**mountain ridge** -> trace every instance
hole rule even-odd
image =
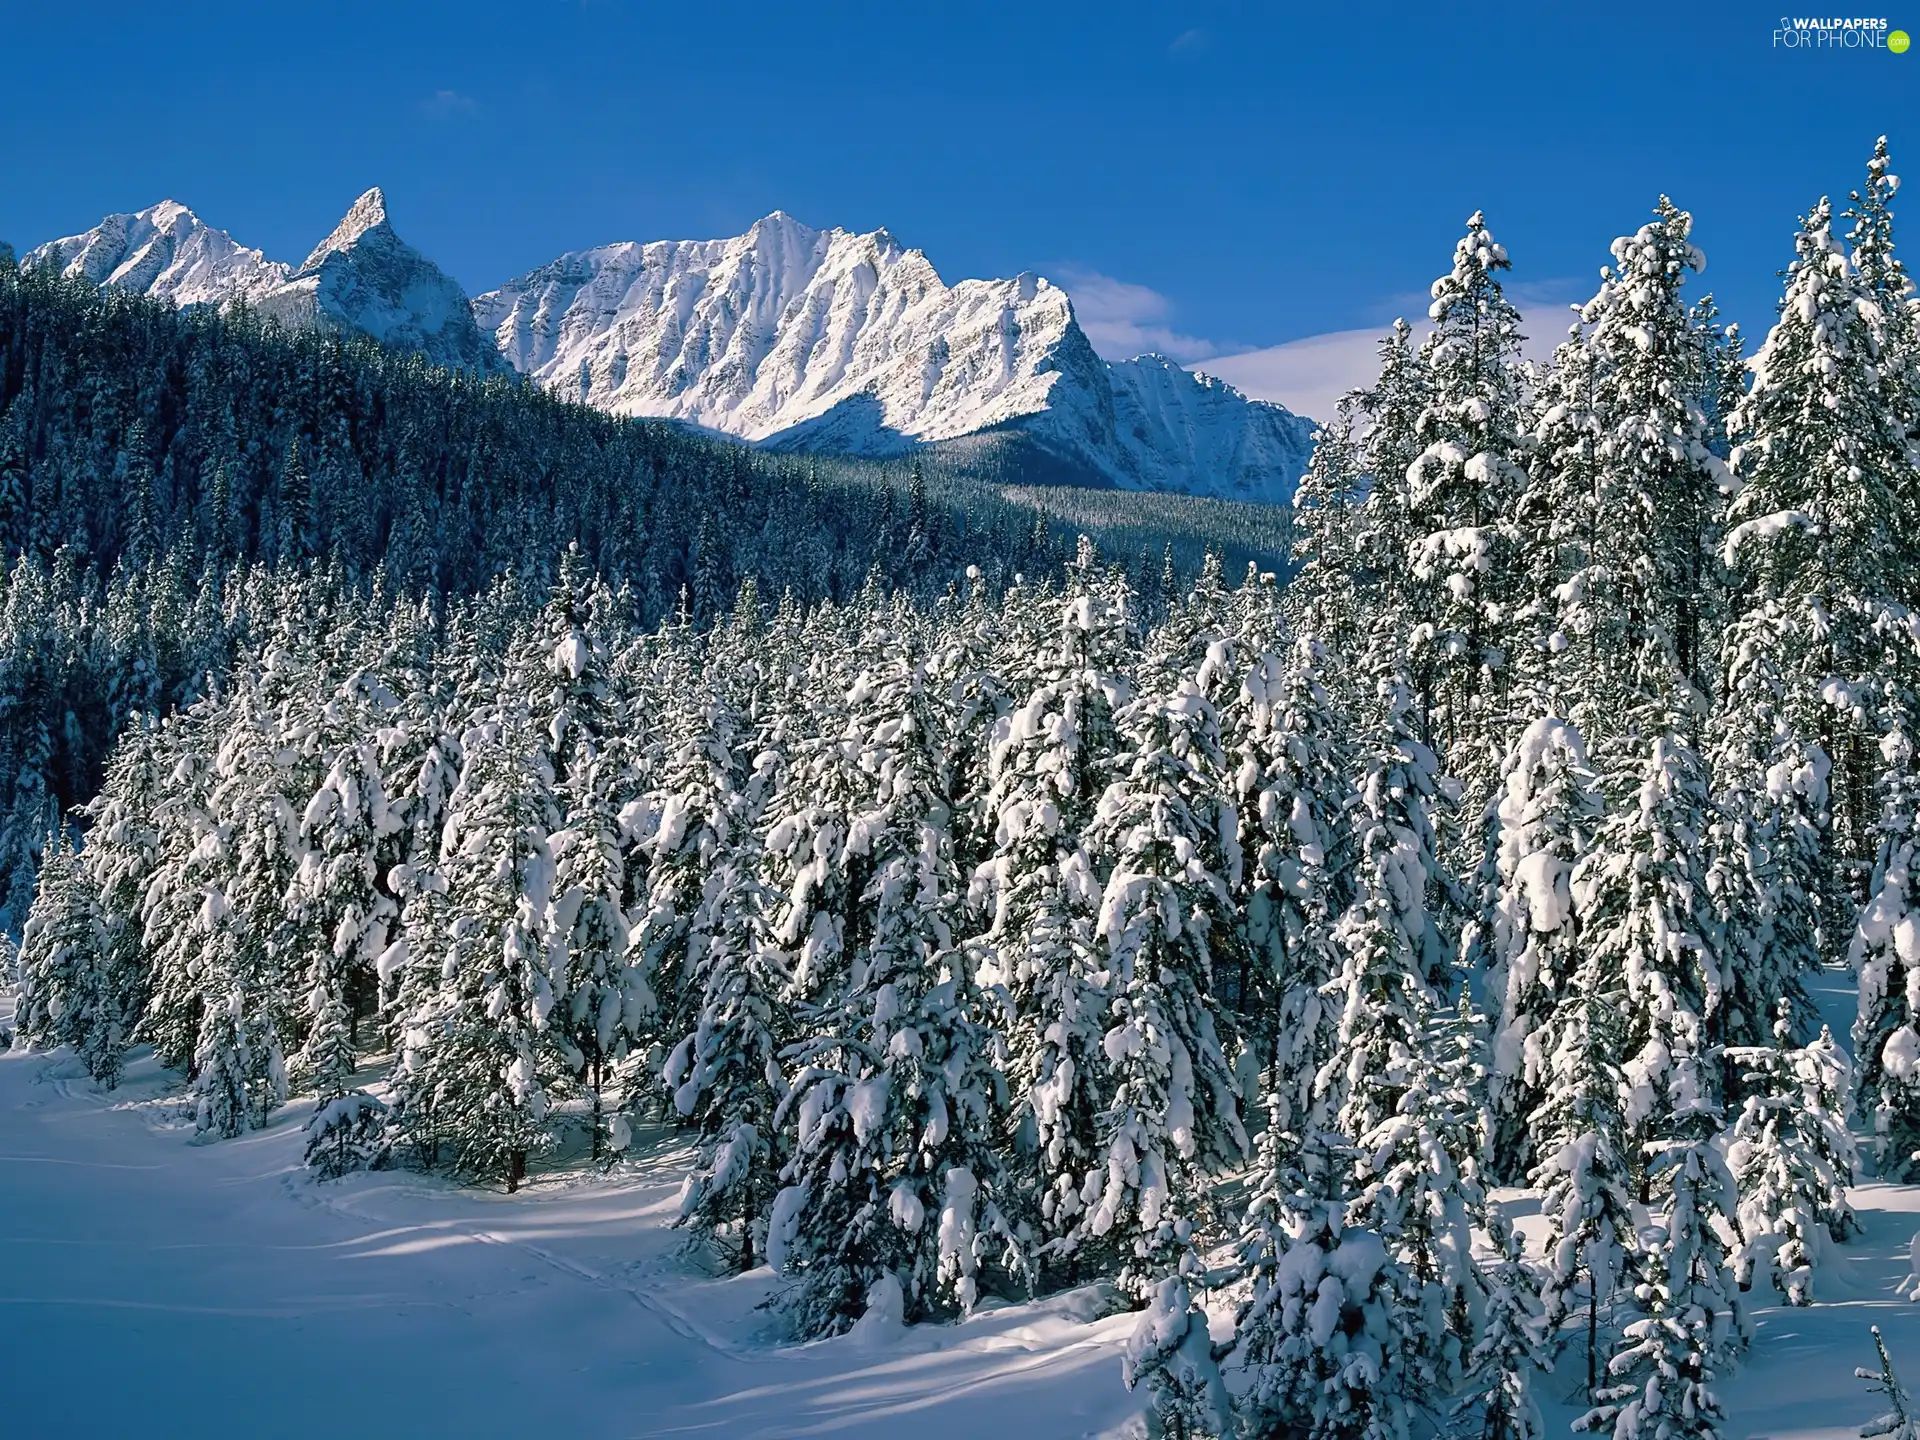
[[[1037,273],[946,283],[923,251],[904,245],[887,230],[816,229],[777,209],[737,236],[708,240],[625,241],[573,251],[473,298],[394,231],[383,190],[371,187],[297,268],[266,258],[171,199],[31,250],[23,264],[48,263],[58,245],[63,272],[184,305],[241,301],[286,323],[359,331],[443,365],[484,374],[517,373],[557,394],[618,415],[670,419],[777,450],[890,457],[928,446],[992,453],[1016,469],[1029,454],[1054,481],[1285,504],[1310,454],[1313,422],[1155,354],[1108,362],[1095,352],[1065,291]],[[998,433],[1018,437],[1014,446],[958,445]]]

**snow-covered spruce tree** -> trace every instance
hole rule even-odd
[[[1309,1148],[1273,1213],[1271,1263],[1255,1273],[1251,1297],[1238,1313],[1230,1363],[1248,1379],[1236,1405],[1244,1434],[1301,1436],[1305,1440],[1404,1440],[1408,1422],[1404,1357],[1410,1345],[1395,1300],[1394,1269],[1379,1235],[1345,1223],[1340,1188],[1344,1162],[1324,1136]]]
[[[1604,270],[1601,290],[1583,310],[1584,396],[1585,421],[1560,421],[1573,437],[1541,470],[1579,517],[1569,538],[1570,577],[1557,589],[1556,635],[1566,639],[1556,682],[1588,746],[1608,811],[1570,882],[1582,947],[1599,972],[1621,981],[1628,1095],[1619,1154],[1639,1176],[1654,1129],[1671,1109],[1676,1038],[1696,1020],[1718,1026],[1727,985],[1718,919],[1709,906],[1702,847],[1711,817],[1706,770],[1692,742],[1703,720],[1704,659],[1711,626],[1708,546],[1714,533],[1725,468],[1711,450],[1696,392],[1697,348],[1681,293],[1684,275],[1705,263],[1689,239],[1691,218],[1663,199],[1654,222],[1613,244],[1616,269]],[[1586,483],[1583,491],[1554,478],[1554,467],[1569,460]]]
[[[1396,1111],[1415,1055],[1425,1045],[1427,1024],[1437,1004],[1429,977],[1447,973],[1445,946],[1432,914],[1429,892],[1439,867],[1429,806],[1434,802],[1434,757],[1410,733],[1410,694],[1391,673],[1379,685],[1386,723],[1366,742],[1359,808],[1355,817],[1356,895],[1335,929],[1343,966],[1327,989],[1339,1010],[1338,1049],[1316,1079],[1315,1087],[1340,1133],[1354,1139],[1369,1134]]]
[[[871,636],[874,664],[859,675],[849,694],[839,752],[856,766],[844,852],[850,877],[842,984],[807,998],[803,1036],[784,1052],[793,1080],[779,1112],[794,1129],[773,1249],[777,1268],[798,1273],[791,1309],[807,1333],[831,1333],[890,1294],[900,1296],[906,1320],[970,1309],[979,1295],[982,1265],[1012,1238],[991,1122],[1000,1109],[975,986],[954,930],[961,896],[951,850],[941,709],[927,689],[924,656],[912,636],[893,628]]]
[[[782,1162],[775,1116],[787,1090],[779,1055],[792,1038],[785,997],[789,977],[777,964],[777,951],[764,941],[765,898],[758,885],[758,848],[751,828],[746,828],[713,865],[715,896],[698,968],[703,984],[696,1026],[669,1058],[664,1072],[677,1114],[699,1127],[698,1162],[682,1186],[679,1221],[711,1241],[733,1241],[738,1269],[753,1268],[765,1255],[769,1212]],[[615,1121],[616,1149],[626,1149],[625,1117]]]
[[[738,842],[737,828],[752,818],[742,813],[749,778],[744,772],[744,746],[753,733],[742,736],[739,717],[717,687],[694,676],[682,655],[674,654],[664,668],[670,682],[661,723],[666,751],[646,801],[648,830],[641,844],[647,856],[644,897],[631,938],[633,992],[649,1032],[671,1047],[691,1032],[702,1001],[701,977],[713,914],[709,898],[710,880]],[[774,696],[770,708],[783,710],[790,696]],[[779,754],[777,741],[762,753]],[[650,1086],[643,1078],[637,1089],[643,1094]]]
[[[559,1038],[567,1050],[568,1063],[587,1088],[591,1104],[589,1146],[597,1159],[605,1141],[603,1092],[612,1070],[639,1046],[654,999],[629,957],[630,928],[625,908],[626,875],[616,789],[624,768],[616,746],[602,750],[577,753],[555,797],[567,823],[550,838],[555,870],[551,908],[544,925],[551,952],[549,962],[566,1016]]]
[[[1546,1440],[1545,1422],[1534,1394],[1534,1374],[1552,1369],[1537,1278],[1525,1255],[1523,1242],[1498,1206],[1489,1208],[1486,1227],[1494,1258],[1481,1269],[1486,1298],[1477,1336],[1466,1361],[1466,1389],[1452,1411],[1450,1434],[1487,1440]]]
[[[90,1074],[105,1089],[115,1089],[150,987],[142,914],[144,896],[155,875],[159,857],[159,835],[154,813],[159,800],[158,739],[154,722],[144,713],[131,714],[108,760],[100,794],[87,806],[88,842],[82,860],[100,896],[100,962],[95,972],[97,985],[87,1004],[95,1019],[82,1052]]]
[[[1831,1242],[1843,1241],[1858,1228],[1845,1192],[1855,1177],[1855,1144],[1846,1124],[1852,1066],[1827,1031],[1806,1049],[1790,1049],[1791,1019],[1784,999],[1775,1024],[1775,1045],[1735,1051],[1732,1060],[1745,1068],[1747,1097],[1732,1129],[1726,1157],[1739,1191],[1738,1227],[1745,1240],[1736,1267],[1743,1289],[1762,1268],[1790,1305],[1810,1304],[1813,1273]]]
[[[1776,1001],[1785,998],[1798,1018],[1812,1013],[1803,978],[1821,963],[1822,901],[1833,894],[1833,869],[1825,853],[1830,763],[1824,748],[1797,735],[1789,716],[1781,664],[1785,628],[1776,612],[1749,610],[1728,627],[1723,648],[1727,651],[1712,768],[1716,793],[1709,833],[1709,887],[1724,938],[1728,985],[1722,1030],[1732,1044],[1748,1046],[1764,1042]]]
[[[156,870],[141,899],[142,938],[150,966],[147,1005],[134,1034],[137,1039],[150,1040],[163,1067],[191,1070],[204,1000],[199,982],[207,964],[205,939],[216,905],[209,885],[216,868],[225,864],[226,837],[211,804],[211,754],[206,730],[224,716],[217,702],[210,698],[163,723],[158,741],[159,769],[163,778],[152,815],[157,837]]]
[[[1366,480],[1366,495],[1354,522],[1351,577],[1366,623],[1368,664],[1362,674],[1369,679],[1384,664],[1405,659],[1413,625],[1413,583],[1408,558],[1417,536],[1410,506],[1408,471],[1423,449],[1415,426],[1429,399],[1429,375],[1416,356],[1410,325],[1399,319],[1380,345],[1381,368],[1374,386],[1357,396],[1358,415],[1364,419],[1359,450],[1360,470]],[[1420,734],[1423,744],[1432,737]]]
[[[1124,691],[1118,668],[1126,621],[1089,562],[1074,569],[1068,600],[1023,589],[1006,603],[1052,614],[1054,623],[1014,610],[1008,631],[1027,638],[1032,652],[1008,657],[1016,703],[994,727],[988,748],[985,807],[993,822],[993,852],[975,873],[969,897],[988,922],[973,944],[987,960],[984,975],[1005,1011],[1001,1026],[1011,1101],[1012,1167],[1035,1239],[1036,1260],[1064,1277],[1106,1268],[1106,1245],[1086,1242],[1084,1186],[1102,1150],[1100,1120],[1106,1101],[1102,1038],[1108,1025],[1104,965],[1093,934],[1101,893],[1082,839],[1102,794],[1103,766],[1113,749],[1113,703]]]
[[[1408,554],[1412,634],[1408,656],[1417,734],[1441,756],[1444,770],[1465,785],[1465,814],[1478,818],[1497,784],[1499,762],[1508,741],[1504,729],[1507,649],[1503,632],[1510,603],[1513,537],[1507,523],[1526,481],[1520,319],[1497,279],[1510,262],[1476,211],[1455,249],[1452,269],[1434,282],[1428,315],[1434,326],[1418,352],[1426,380],[1424,402],[1413,424],[1418,454],[1405,473],[1411,526]],[[1463,837],[1467,848],[1457,868],[1476,870],[1481,836],[1477,828]]]
[[[1905,702],[1895,699],[1886,717],[1888,729],[1880,744],[1885,763],[1879,848],[1868,902],[1862,910],[1848,953],[1858,986],[1857,1010],[1851,1033],[1858,1066],[1856,1104],[1872,1120],[1877,1170],[1883,1177],[1903,1181],[1920,1172],[1920,1007],[1913,998],[1920,985],[1920,963],[1914,962],[1912,937],[1920,918],[1920,755],[1916,755],[1913,717]]]
[[[550,1024],[556,1000],[542,925],[551,896],[554,867],[548,841],[555,819],[550,774],[526,722],[510,713],[467,734],[460,780],[449,802],[441,864],[447,884],[443,912],[449,921],[435,943],[442,981],[404,1021],[408,1045],[393,1080],[403,1137],[465,1175],[502,1179],[510,1192],[524,1179],[529,1158],[551,1141],[551,1090],[564,1074]]]
[[[1169,1269],[1204,1207],[1206,1178],[1248,1152],[1232,1068],[1222,1046],[1213,994],[1215,925],[1223,932],[1231,901],[1224,880],[1207,862],[1219,852],[1218,777],[1223,769],[1216,710],[1190,679],[1171,692],[1141,694],[1118,710],[1116,772],[1089,827],[1088,844],[1107,877],[1095,934],[1105,946],[1111,982],[1111,1024],[1102,1040],[1108,1106],[1099,1120],[1104,1163],[1091,1169],[1082,1196],[1088,1202],[1087,1233],[1097,1239],[1113,1236],[1123,1255],[1119,1283],[1141,1300]]]
[[[1704,1094],[1705,1072],[1717,1066],[1717,1056],[1687,1048],[1700,1039],[1697,1027],[1693,1035],[1681,1036],[1675,1071],[1695,1078],[1681,1086],[1669,1124],[1672,1137],[1655,1158],[1652,1170],[1665,1199],[1663,1220],[1648,1229],[1642,1248],[1642,1277],[1634,1292],[1637,1315],[1625,1325],[1592,1408],[1574,1424],[1577,1430],[1607,1430],[1618,1440],[1713,1440],[1725,1415],[1710,1384],[1745,1344],[1737,1290],[1722,1232],[1732,1233],[1737,1195],[1715,1141],[1720,1115]]]
[[[1697,1100],[1686,1087],[1704,1083],[1710,1097],[1719,1095],[1720,1074],[1680,1067],[1679,1056],[1703,1045],[1707,1026],[1723,1004],[1725,986],[1717,920],[1709,908],[1701,848],[1710,806],[1699,758],[1671,731],[1655,740],[1640,784],[1600,826],[1590,852],[1573,873],[1572,892],[1586,950],[1595,966],[1623,979],[1624,1023],[1621,1034],[1624,1078],[1623,1153],[1635,1175],[1644,1177],[1654,1143],[1664,1138],[1677,1106]]]
[[[18,955],[19,987],[16,999],[15,1024],[18,1041],[34,1049],[50,1049],[65,1045],[84,1053],[97,1017],[89,1007],[99,988],[96,976],[101,966],[100,919],[97,891],[75,852],[72,834],[64,827],[44,845],[33,903],[27,914]]]
[[[297,1066],[315,1092],[316,1110],[308,1128],[308,1161],[332,1177],[377,1161],[385,1107],[352,1084],[359,1061],[359,1009],[376,993],[375,964],[387,950],[399,907],[379,884],[397,853],[393,840],[402,825],[387,802],[374,733],[398,702],[370,671],[358,668],[321,706],[307,739],[325,776],[306,804],[298,826],[305,849],[287,899],[295,927],[293,960],[305,967],[309,1026]]]
[[[1205,1310],[1193,1302],[1191,1284],[1183,1275],[1169,1275],[1157,1284],[1123,1352],[1122,1378],[1128,1390],[1143,1388],[1149,1393],[1150,1432],[1171,1440],[1198,1440],[1229,1435],[1233,1426],[1232,1403],[1215,1355]]]
[[[1876,311],[1880,331],[1877,361],[1890,403],[1896,405],[1907,435],[1920,440],[1920,314],[1916,314],[1914,282],[1896,251],[1891,205],[1900,180],[1892,171],[1886,138],[1881,136],[1869,161],[1865,189],[1851,193],[1846,215],[1853,223],[1849,230],[1850,256],[1858,280]],[[1911,567],[1915,552],[1910,544],[1902,562]]]
[[[1469,1077],[1460,1071],[1441,1068],[1446,1051],[1442,1026],[1430,1020],[1418,1046],[1396,1061],[1388,1076],[1400,1086],[1392,1112],[1359,1137],[1348,1223],[1377,1232],[1395,1263],[1390,1290],[1399,1328],[1409,1337],[1402,1356],[1407,1384],[1415,1393],[1437,1397],[1454,1392],[1462,1378],[1462,1360],[1472,1341],[1468,1319],[1482,1301],[1480,1279],[1472,1253],[1472,1228],[1485,1199],[1476,1174],[1479,1132],[1466,1115],[1476,1098],[1450,1081]],[[1461,1139],[1471,1136],[1472,1153],[1459,1155]]]
[[[302,856],[298,809],[292,797],[305,788],[294,764],[294,726],[274,697],[299,685],[293,660],[276,646],[240,694],[213,760],[211,808],[219,820],[219,840],[200,917],[205,930],[198,983],[204,1006],[194,1054],[198,1131],[226,1137],[260,1126],[287,1098],[286,1044],[297,1023],[286,973],[294,928],[285,901]]]
[[[1330,990],[1345,962],[1335,931],[1338,914],[1350,897],[1342,870],[1355,798],[1343,764],[1351,725],[1317,678],[1325,651],[1312,636],[1304,636],[1281,656],[1263,650],[1245,675],[1234,719],[1236,775],[1245,862],[1235,921],[1244,928],[1243,948],[1252,972],[1242,1004],[1262,1075],[1261,1087],[1272,1140],[1290,1144],[1309,1131],[1331,1125],[1332,1116],[1317,1080],[1337,1056],[1341,1007]]]
[[[1836,860],[1844,870],[1868,860],[1876,763],[1873,714],[1887,671],[1880,621],[1900,591],[1904,496],[1913,462],[1896,377],[1878,367],[1884,319],[1832,233],[1831,207],[1823,199],[1802,222],[1778,320],[1752,363],[1753,382],[1731,421],[1740,491],[1730,507],[1725,552],[1738,600],[1753,623],[1740,627],[1740,643],[1759,651],[1778,676],[1778,743],[1790,763],[1833,768],[1833,854],[1816,845],[1800,863],[1818,868],[1786,881],[1818,898],[1825,958],[1841,955],[1851,903],[1831,877]],[[1790,821],[1768,815],[1784,806],[1811,812],[1810,822],[1824,829],[1824,795],[1801,800],[1791,791],[1776,800],[1758,785],[1747,785],[1763,801],[1760,829],[1780,832]],[[1727,698],[1770,701],[1763,685]]]
[[[1652,223],[1613,243],[1614,266],[1604,270],[1600,291],[1580,310],[1583,333],[1560,350],[1538,429],[1534,484],[1550,502],[1560,554],[1549,648],[1558,655],[1554,687],[1565,713],[1582,731],[1612,799],[1634,781],[1616,784],[1619,764],[1638,770],[1658,729],[1635,708],[1650,695],[1664,697],[1667,712],[1690,742],[1698,729],[1711,655],[1712,544],[1728,474],[1713,450],[1696,393],[1697,346],[1681,291],[1685,276],[1705,263],[1689,239],[1692,218],[1663,198]]]
[[[1335,419],[1316,432],[1312,457],[1293,494],[1293,569],[1283,596],[1289,629],[1295,637],[1312,637],[1324,647],[1329,666],[1363,651],[1364,617],[1355,577],[1362,571],[1359,530],[1364,489],[1360,451],[1353,432],[1358,397],[1342,398]]]
[[[1498,807],[1497,897],[1489,929],[1493,964],[1487,988],[1498,1007],[1490,1060],[1491,1158],[1495,1178],[1514,1180],[1527,1174],[1538,1158],[1532,1117],[1544,1101],[1549,1081],[1555,1028],[1563,1008],[1576,1000],[1572,992],[1580,960],[1580,926],[1572,901],[1571,876],[1590,846],[1602,812],[1581,733],[1565,720],[1548,715],[1530,723],[1506,758]]]
[[[1616,1059],[1621,1029],[1622,984],[1589,958],[1577,973],[1571,994],[1558,1012],[1548,1064],[1546,1094],[1534,1117],[1537,1149],[1542,1158],[1532,1177],[1547,1225],[1541,1293],[1544,1319],[1550,1336],[1578,1312],[1584,1332],[1588,1396],[1597,1392],[1602,1349],[1602,1315],[1639,1265],[1636,1219],[1628,1188],[1628,1166],[1620,1153],[1622,1076]]]
[[[1878,1362],[1878,1369],[1856,1367],[1855,1378],[1868,1381],[1871,1390],[1883,1396],[1889,1408],[1863,1425],[1859,1432],[1865,1440],[1920,1440],[1920,1410],[1899,1381],[1879,1327],[1873,1325],[1872,1330]]]

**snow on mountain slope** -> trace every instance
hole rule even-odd
[[[951,438],[1043,409],[1059,377],[1046,363],[1072,321],[1065,294],[1036,276],[945,286],[921,252],[904,248],[884,230],[865,235],[816,230],[776,211],[736,239],[615,245],[568,255],[474,301],[476,315],[514,367],[562,393],[619,414],[672,417],[760,441],[819,418],[856,396],[872,398],[860,425],[835,429],[836,441],[864,453],[896,452],[907,441]]]
[[[1315,423],[1273,403],[1252,400],[1218,377],[1187,371],[1161,355],[1149,354],[1108,366],[1114,392],[1119,444],[1128,463],[1129,488],[1161,491],[1178,490],[1224,498],[1283,504],[1290,501],[1295,483],[1311,458]]]
[[[617,244],[567,255],[475,300],[475,315],[514,368],[562,394],[619,414],[674,418],[782,449],[881,455],[993,431],[1018,430],[1084,479],[1120,486],[1285,502],[1305,462],[1311,423],[1153,356],[1111,366],[1099,358],[1076,321],[1067,294],[1038,275],[945,284],[921,251],[905,248],[884,229],[867,234],[815,229],[777,211],[734,239]]]
[[[240,297],[252,303],[287,283],[292,269],[234,241],[227,232],[208,226],[183,204],[168,200],[134,213],[109,215],[91,230],[36,247],[24,259],[28,267],[49,264],[57,248],[63,274],[184,305],[225,302]]]
[[[397,348],[419,352],[438,365],[504,374],[507,367],[473,321],[468,299],[459,285],[397,236],[387,217],[383,194],[377,187],[362,195],[335,229],[297,269],[239,245],[227,233],[207,225],[183,205],[170,200],[130,215],[110,215],[90,231],[39,247],[26,256],[27,266],[49,263],[57,245],[63,273],[183,305],[242,301],[289,324],[363,332]]]

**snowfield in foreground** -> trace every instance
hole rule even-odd
[[[1095,1299],[1083,1292],[981,1311],[964,1324],[864,1333],[807,1345],[783,1344],[759,1305],[777,1282],[765,1271],[719,1280],[692,1269],[670,1224],[679,1182],[674,1153],[600,1177],[573,1172],[543,1179],[515,1198],[402,1172],[316,1184],[299,1163],[306,1103],[290,1105],[267,1130],[213,1145],[194,1144],[174,1077],[139,1058],[120,1092],[101,1095],[65,1054],[0,1054],[0,1428],[9,1437],[274,1435],[433,1435],[718,1436],[1115,1437],[1137,1432],[1138,1401],[1121,1389],[1118,1356],[1133,1317],[1088,1318]],[[1734,1437],[1851,1437],[1876,1410],[1853,1368],[1872,1359],[1869,1324],[1879,1323],[1909,1383],[1920,1382],[1920,1307],[1899,1297],[1920,1212],[1920,1189],[1865,1184],[1853,1196],[1867,1231],[1817,1272],[1815,1307],[1799,1311],[1755,1304],[1756,1340],[1743,1366],[1722,1388]],[[1580,1357],[1570,1354],[1544,1388],[1557,1399],[1577,1388]],[[1549,1433],[1566,1434],[1574,1409],[1550,1408]]]
[[[967,1323],[782,1346],[759,1305],[776,1283],[765,1270],[721,1281],[693,1273],[671,1228],[680,1178],[672,1163],[538,1182],[514,1198],[401,1172],[316,1184],[300,1164],[306,1101],[277,1112],[270,1128],[230,1142],[197,1146],[173,1077],[142,1053],[119,1092],[103,1096],[66,1055],[0,1054],[0,1434],[18,1440],[89,1436],[580,1436],[918,1436],[1082,1436],[1114,1433],[1139,1406],[1120,1386],[1118,1354],[1133,1318],[1084,1319],[1084,1294],[982,1312]]]

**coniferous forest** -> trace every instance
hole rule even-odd
[[[1547,366],[1524,362],[1504,249],[1474,215],[1425,316],[1382,340],[1378,380],[1326,418],[1290,518],[1290,553],[1192,556],[1209,520],[1162,550],[1115,497],[1077,545],[1022,496],[756,452],[442,373],[366,345],[124,299],[0,264],[0,538],[12,558],[0,620],[5,909],[20,928],[18,1044],[71,1047],[104,1087],[139,1044],[185,1076],[201,1132],[235,1137],[309,1091],[308,1162],[322,1173],[415,1166],[513,1190],[543,1165],[612,1165],[666,1134],[693,1148],[678,1223],[719,1264],[779,1271],[797,1333],[839,1333],[870,1310],[938,1320],[999,1297],[1101,1282],[1142,1316],[1125,1361],[1164,1433],[1390,1440],[1417,1425],[1535,1440],[1540,1368],[1583,1376],[1587,1427],[1627,1440],[1712,1435],[1753,1292],[1817,1301],[1857,1173],[1920,1179],[1920,716],[1920,328],[1895,241],[1884,143],[1855,195],[1801,218],[1776,323],[1756,348],[1716,317],[1689,215],[1667,201],[1622,239]],[[1821,1026],[1809,985],[1843,967],[1859,981],[1850,1048]],[[1546,1243],[1522,1245],[1495,1190],[1537,1193]],[[1202,1302],[1233,1307],[1232,1338],[1213,1339]]]

